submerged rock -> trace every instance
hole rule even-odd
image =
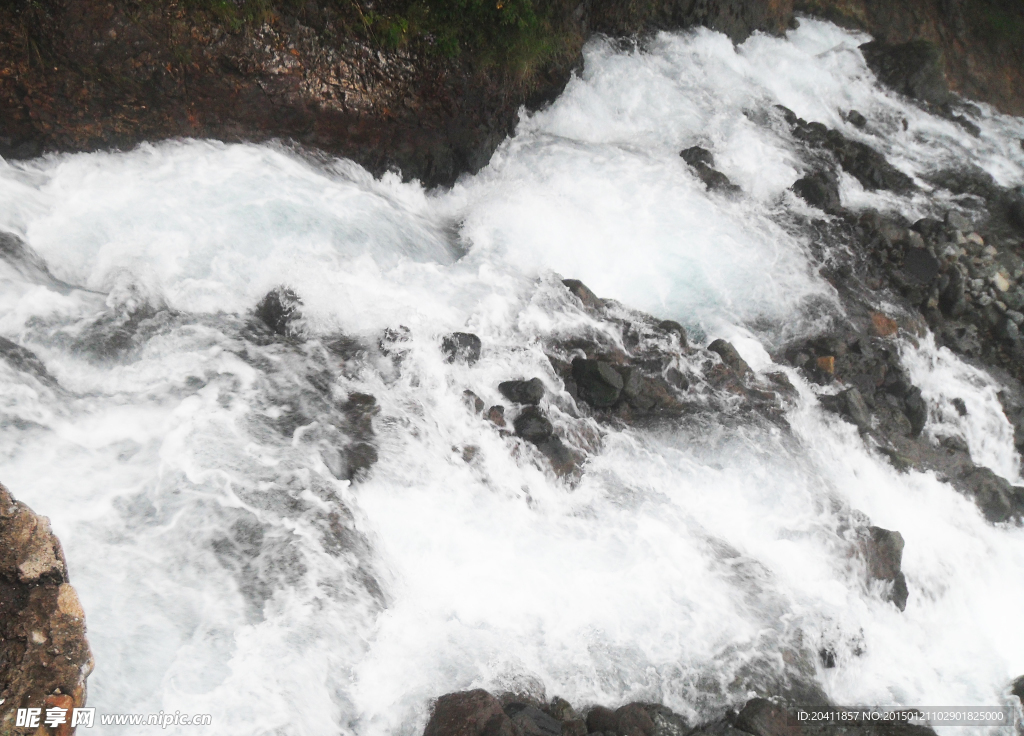
[[[830,172],[822,171],[815,171],[797,180],[793,185],[793,191],[800,197],[813,206],[829,214],[836,214],[842,212],[842,208],[837,179]]]
[[[870,579],[886,582],[891,584],[886,593],[886,597],[901,611],[905,610],[908,594],[905,577],[901,569],[904,541],[902,535],[898,532],[888,530],[878,527],[872,526],[867,528],[867,535],[863,542],[863,548],[866,560],[868,573]]]
[[[300,308],[302,301],[293,290],[284,287],[280,287],[268,293],[257,306],[255,312],[257,317],[276,334],[284,336],[292,333],[294,323],[301,318]]]
[[[449,363],[459,362],[471,365],[479,360],[482,348],[482,343],[479,337],[470,333],[456,332],[446,336],[442,340],[442,352]]]
[[[727,192],[737,192],[741,189],[736,185],[725,175],[714,168],[714,159],[710,151],[698,146],[681,151],[680,155],[693,170],[709,190]]]
[[[539,445],[552,437],[553,427],[551,423],[541,410],[534,406],[527,406],[513,422],[516,435],[534,444]]]
[[[0,733],[16,733],[15,720],[18,708],[83,707],[86,699],[86,679],[94,667],[86,636],[85,615],[74,588],[69,583],[67,567],[60,543],[51,532],[48,519],[35,514],[28,507],[14,499],[6,488],[0,485],[0,681],[4,698],[0,706]]]

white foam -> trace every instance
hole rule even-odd
[[[62,389],[2,367],[0,477],[17,496],[52,518],[86,609],[97,663],[89,699],[102,712],[209,711],[217,734],[417,734],[433,697],[462,687],[523,688],[583,704],[655,699],[698,719],[746,697],[737,677],[778,677],[786,649],[837,703],[1001,703],[1008,681],[1024,671],[1024,637],[1015,616],[1023,608],[1024,532],[987,525],[972,502],[929,474],[900,474],[865,448],[853,427],[819,411],[809,388],[792,373],[802,398],[789,415],[792,436],[768,425],[687,424],[655,433],[608,429],[575,490],[552,478],[530,448],[502,437],[464,407],[463,389],[499,404],[498,381],[539,375],[552,392],[560,388],[539,343],[592,324],[558,283],[561,276],[580,278],[601,295],[684,322],[698,339],[725,336],[760,371],[779,336],[805,333],[839,308],[830,286],[813,272],[806,242],[778,224],[786,208],[804,208],[785,191],[806,167],[771,107],[778,103],[883,149],[894,163],[917,177],[957,160],[971,160],[1006,184],[1024,181],[1020,121],[985,111],[978,140],[876,87],[856,47],[863,37],[806,20],[784,40],[757,35],[738,48],[711,31],[660,35],[642,52],[622,52],[599,40],[587,45],[585,71],[548,110],[528,116],[483,171],[444,193],[369,175],[349,162],[318,166],[277,147],[184,142],[145,146],[126,154],[82,154],[0,166],[0,227],[23,235],[57,279],[88,290],[67,290],[8,268],[1,272],[0,333],[36,351]],[[904,360],[933,409],[928,432],[962,434],[976,459],[1014,481],[1020,466],[989,380],[927,342]],[[401,373],[380,362],[339,368],[340,358],[279,343],[256,348],[239,337],[245,316],[268,289],[284,284],[298,292],[311,339],[342,331],[372,343],[386,326],[411,328]],[[328,471],[331,412],[353,390],[377,396],[380,462],[367,482],[351,488]],[[903,534],[910,601],[902,614],[868,588],[844,534],[857,513]],[[150,339],[122,357],[90,358],[74,346],[110,333],[101,320],[124,319],[143,304],[169,310]],[[734,198],[706,192],[677,152],[702,144],[744,192]],[[458,328],[481,335],[484,355],[473,368],[442,362],[438,336]],[[919,213],[924,201],[866,192],[844,179],[847,203]],[[334,398],[325,401],[306,377],[332,370]],[[863,133],[841,120],[851,107],[870,118]],[[818,648],[833,648],[840,666],[821,670]],[[943,408],[955,396],[969,407],[962,421]]]

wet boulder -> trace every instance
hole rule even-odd
[[[653,708],[656,716],[660,714],[662,720],[668,723],[666,716],[661,711],[672,713],[666,708],[639,703],[631,703],[614,710],[600,706],[591,709],[587,716],[587,728],[589,733],[597,733],[601,732],[613,734],[620,736],[660,736],[658,725],[652,715]]]
[[[514,403],[530,405],[535,405],[539,403],[545,394],[545,388],[543,382],[537,377],[527,380],[520,380],[506,381],[499,384],[498,390],[505,398]]]
[[[1014,681],[1011,687],[1011,693],[1020,699],[1023,705],[1024,703],[1024,676],[1020,676]]]
[[[658,330],[671,335],[673,334],[677,336],[680,346],[684,348],[688,346],[686,329],[678,322],[671,320],[661,320],[657,325]]]
[[[504,711],[516,728],[521,736],[562,736],[562,724],[556,719],[535,706],[519,702],[514,702],[504,705]]]
[[[911,178],[889,163],[884,155],[864,143],[847,139],[840,132],[832,130],[826,136],[825,147],[834,153],[843,170],[855,177],[866,190],[888,190],[900,193],[909,193],[916,188]]]
[[[481,355],[482,343],[479,337],[471,333],[455,332],[443,337],[441,348],[447,362],[452,363],[458,362],[471,365],[477,362]]]
[[[796,195],[802,198],[809,204],[829,214],[840,214],[843,210],[836,177],[827,171],[814,171],[799,179],[793,184],[792,188]]]
[[[513,423],[516,435],[533,444],[540,445],[550,438],[553,433],[553,426],[541,410],[534,406],[528,406],[517,416]]]
[[[40,359],[31,351],[5,338],[0,337],[0,358],[6,362],[17,371],[31,373],[42,382],[52,385],[56,385],[57,381],[48,371]]]
[[[741,189],[725,175],[714,168],[714,159],[710,151],[698,146],[695,146],[682,151],[680,155],[704,184],[708,190],[727,192],[736,192]]]
[[[605,301],[599,298],[584,284],[581,281],[573,279],[566,279],[562,282],[570,292],[580,300],[584,306],[590,309],[599,309],[605,305]]]
[[[568,446],[556,435],[552,434],[546,439],[537,444],[538,450],[547,458],[556,474],[561,477],[571,477],[579,474],[585,458],[582,454]]]
[[[512,736],[513,732],[511,721],[504,711],[499,700],[482,689],[472,691],[452,693],[440,697],[436,701],[430,718],[425,728],[423,736],[501,736]]]
[[[619,398],[624,386],[622,375],[610,364],[604,361],[577,357],[572,360],[572,376],[575,381],[580,398],[595,407],[602,408],[614,405]]]
[[[266,294],[256,307],[255,314],[270,330],[279,335],[285,336],[294,332],[294,325],[301,317],[300,308],[303,302],[294,291],[285,287],[279,287]]]
[[[1024,487],[1015,487],[986,467],[976,466],[964,472],[956,484],[972,496],[988,521],[998,523],[1024,518]]]
[[[860,49],[868,65],[878,78],[881,83],[908,97],[936,105],[944,105],[952,100],[942,65],[942,55],[938,46],[928,41],[916,40],[907,43],[891,44],[880,41],[872,41],[862,45]]]
[[[708,346],[708,350],[712,351],[719,355],[725,365],[729,367],[738,374],[743,375],[752,372],[749,366],[742,358],[731,343],[723,339],[716,339]]]
[[[858,388],[852,387],[834,396],[822,396],[820,402],[823,408],[841,415],[848,419],[860,429],[865,431],[871,428],[871,411]]]
[[[736,717],[735,726],[739,729],[755,736],[801,736],[802,729],[798,720],[787,710],[783,707],[763,698],[754,698],[747,702]]]
[[[862,541],[862,547],[865,557],[869,579],[891,583],[886,596],[901,611],[905,610],[908,594],[905,577],[901,569],[904,540],[899,532],[887,530],[876,526],[872,526],[867,529],[866,537]]]

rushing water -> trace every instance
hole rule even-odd
[[[50,376],[0,362],[0,479],[37,511],[52,518],[86,611],[96,664],[89,700],[101,712],[210,712],[217,734],[413,734],[422,729],[432,696],[474,686],[560,695],[577,705],[656,699],[696,720],[746,698],[733,684],[744,672],[768,681],[782,670],[784,653],[834,649],[839,666],[825,671],[814,655],[801,661],[808,677],[838,703],[959,705],[1006,703],[1008,682],[1024,672],[1024,528],[991,526],[971,502],[929,473],[900,474],[866,450],[855,429],[818,408],[810,387],[791,372],[802,398],[789,414],[791,434],[761,426],[680,426],[670,431],[608,430],[578,487],[564,484],[465,408],[465,388],[496,404],[498,381],[535,374],[560,391],[539,341],[587,325],[558,280],[579,277],[600,294],[685,324],[697,339],[730,338],[757,369],[780,339],[808,333],[841,306],[808,261],[807,243],[779,222],[809,208],[787,191],[803,166],[771,107],[778,103],[883,149],[894,164],[915,175],[971,160],[1007,186],[1024,183],[1023,121],[984,112],[978,139],[876,87],[856,47],[863,40],[828,24],[806,21],[785,39],[755,36],[738,48],[712,31],[660,36],[640,51],[591,42],[584,71],[549,109],[527,117],[482,172],[441,193],[371,175],[348,161],[313,161],[283,148],[190,141],[143,146],[129,153],[59,156],[0,166],[0,227],[23,238],[32,252],[0,261],[0,334],[36,352]],[[903,358],[933,409],[928,434],[963,436],[977,461],[1019,483],[1020,464],[991,379],[926,340]],[[903,534],[910,600],[903,614],[870,590],[837,538],[853,514]],[[367,481],[350,486],[330,472],[340,402],[352,391],[375,395],[380,459]],[[306,342],[258,340],[248,325],[253,307],[268,290],[284,283],[302,297]],[[410,329],[401,369],[382,358],[343,359],[323,346],[340,333],[374,345],[383,329]],[[714,150],[718,167],[744,189],[737,199],[707,193],[677,154],[695,143]],[[868,192],[844,176],[844,202],[922,215],[927,200]],[[439,336],[456,329],[482,337],[484,357],[473,367],[443,362]],[[855,107],[872,121],[866,133],[846,124],[839,113]],[[948,410],[951,396],[967,402],[968,419]],[[480,448],[469,463],[460,449]]]

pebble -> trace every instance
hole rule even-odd
[[[972,232],[965,236],[967,241],[974,243],[977,245],[982,246],[984,245],[984,239],[976,232]]]
[[[1019,326],[1024,322],[1024,315],[1020,312],[1012,310],[1007,310],[1006,315],[1009,319]]]
[[[1002,273],[998,272],[992,277],[992,281],[996,288],[1001,292],[1005,292],[1009,290],[1010,286],[1010,281]]]

